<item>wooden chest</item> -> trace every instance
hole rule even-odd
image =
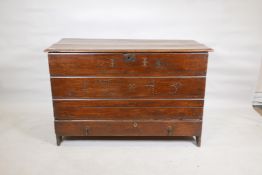
[[[63,39],[45,50],[48,54],[55,123],[55,130],[57,138],[57,146],[61,143],[63,136],[169,136],[195,136],[197,145],[200,147],[206,76],[208,57],[208,52],[213,50],[203,45],[191,40],[120,40],[98,39]]]

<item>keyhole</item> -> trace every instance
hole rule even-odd
[[[135,60],[135,55],[133,54],[124,54],[124,60],[127,62],[134,62]]]

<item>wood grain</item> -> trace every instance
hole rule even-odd
[[[112,99],[92,99],[76,100],[66,99],[58,100],[54,99],[53,102],[54,106],[60,108],[66,108],[83,106],[84,107],[203,107],[204,105],[204,100],[202,99],[185,99],[181,100],[173,99]]]
[[[88,107],[84,106],[66,107],[59,105],[58,106],[56,102],[54,105],[54,115],[56,119],[67,120],[67,119],[72,120],[82,119],[95,120],[109,120],[113,119],[118,120],[138,120],[155,119],[155,120],[159,119],[163,120],[176,119],[202,119],[203,112],[203,108],[195,108],[181,107],[177,108],[171,107]]]
[[[205,76],[207,67],[207,53],[190,53],[192,54],[184,53],[139,53],[133,54],[134,60],[130,61],[126,59],[125,54],[119,53],[85,53],[81,54],[77,53],[63,53],[61,54],[49,54],[49,64],[50,72],[51,76]]]
[[[168,137],[177,136],[196,136],[196,143],[200,147],[203,110],[204,104],[205,88],[208,54],[212,49],[204,45],[192,40],[139,40],[117,39],[63,39],[45,50],[48,54],[55,123],[55,129],[58,146],[63,139],[63,136],[110,136],[140,136]]]
[[[51,78],[52,92],[53,98],[118,98],[165,98],[169,99],[180,98],[204,98],[205,86],[205,77],[191,78],[118,78],[112,77],[110,78]]]
[[[63,39],[46,49],[45,52],[79,52],[77,53],[86,52],[94,52],[98,53],[103,52],[115,52],[113,53],[120,52],[189,52],[187,53],[194,52],[209,52],[213,50],[204,45],[192,40],[145,40],[123,39],[85,39],[67,38]]]
[[[92,120],[70,121],[68,120],[64,121],[60,120],[55,122],[55,131],[57,135],[68,136],[197,136],[201,135],[201,128],[202,122],[198,120],[190,121],[172,121],[168,120],[168,121],[163,120],[155,121],[144,121],[136,120],[138,121],[122,120],[113,120],[109,121],[99,120]]]

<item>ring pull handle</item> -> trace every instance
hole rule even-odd
[[[133,127],[136,128],[138,125],[138,123],[134,121],[133,123]]]
[[[169,136],[173,136],[173,127],[172,126],[168,126],[167,129],[167,135]]]

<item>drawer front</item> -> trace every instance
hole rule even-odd
[[[53,98],[165,98],[169,99],[178,98],[204,98],[205,86],[205,77],[197,77],[193,78],[189,77],[185,78],[120,78],[112,77],[110,78],[51,78],[52,92]]]
[[[70,53],[66,54],[49,54],[49,64],[50,72],[51,76],[205,76],[207,67],[207,61],[208,53],[139,53],[133,54],[111,53],[82,53],[74,54]]]
[[[89,121],[55,121],[55,130],[57,135],[70,136],[199,136],[201,133],[201,127],[202,121],[132,121],[128,120],[118,121],[105,121],[101,120],[93,121]]]
[[[161,106],[156,107],[154,106],[141,107],[143,106],[135,107],[126,106],[118,107],[111,107],[99,106],[95,107],[81,104],[82,103],[75,102],[71,105],[65,104],[58,101],[54,103],[54,115],[56,119],[60,119],[64,120],[68,119],[73,120],[78,119],[83,120],[81,119],[96,120],[96,119],[103,120],[107,120],[114,119],[118,120],[122,119],[123,120],[130,119],[134,120],[134,119],[138,120],[139,119],[143,120],[148,119],[159,119],[163,120],[174,119],[202,119],[203,112],[203,108],[199,107],[183,107]]]

